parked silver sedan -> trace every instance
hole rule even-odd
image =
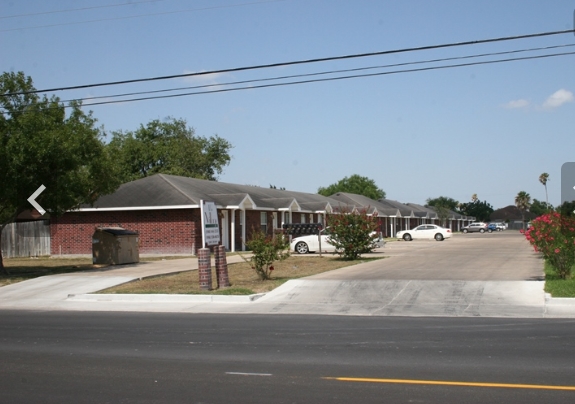
[[[406,241],[410,241],[416,239],[434,239],[438,241],[443,241],[443,240],[452,236],[452,233],[450,229],[447,229],[437,225],[429,224],[424,224],[416,227],[410,230],[406,230],[397,232],[396,238],[405,240]]]

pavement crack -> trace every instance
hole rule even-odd
[[[408,287],[411,284],[412,280],[408,281],[399,293],[396,294],[393,299],[384,306],[389,306],[393,304],[393,303]]]

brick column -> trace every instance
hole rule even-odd
[[[217,288],[227,287],[231,286],[230,285],[228,273],[227,260],[225,246],[219,245],[214,248],[215,261],[217,282]]]
[[[199,285],[200,289],[207,290],[212,290],[212,278],[211,263],[210,250],[207,248],[202,248],[198,250],[198,265],[199,281]]]

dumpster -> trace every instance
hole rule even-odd
[[[139,233],[134,231],[128,230],[118,227],[107,227],[103,228],[96,228],[92,238],[93,264],[110,264],[115,265],[133,263],[139,262]]]

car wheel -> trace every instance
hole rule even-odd
[[[294,248],[297,253],[301,254],[305,254],[309,252],[309,248],[307,244],[304,242],[298,242],[295,246]]]
[[[469,232],[468,231],[467,229],[463,229],[462,232],[463,233],[465,234]]]
[[[488,229],[488,232],[491,233],[494,231],[492,229]]]
[[[441,235],[443,234],[437,233],[434,238],[435,238],[436,241],[443,241],[444,237]]]
[[[480,229],[479,231],[480,233],[484,233],[485,231],[485,229]]]
[[[403,237],[404,240],[406,241],[410,241],[412,240],[412,236],[411,238],[410,234],[405,234]]]

